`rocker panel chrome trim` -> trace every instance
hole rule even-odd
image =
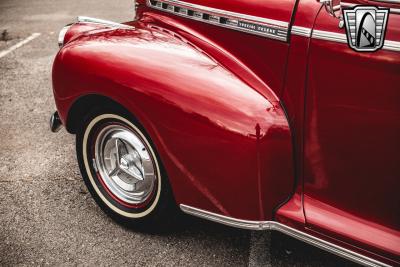
[[[178,0],[147,0],[147,6],[154,9],[159,10],[183,17],[210,24],[244,32],[282,41],[287,41],[288,29],[289,23],[281,21],[270,19],[253,16],[229,11],[209,7],[193,4]],[[239,22],[254,24],[253,26],[258,26],[265,27],[266,32],[253,30],[235,25],[225,24],[220,21],[222,20],[216,21],[202,17],[197,17],[193,15],[189,15],[188,11],[182,12],[177,11],[176,8],[183,8],[192,11],[202,13],[199,15],[209,15],[236,20],[239,25]],[[162,8],[162,4],[170,5],[166,8]],[[270,33],[269,29],[275,32],[276,33]],[[161,2],[161,7],[156,4]]]
[[[390,266],[386,264],[373,259],[337,245],[313,236],[275,221],[255,221],[243,220],[230,217],[214,213],[189,206],[180,203],[180,207],[183,212],[191,215],[233,227],[251,230],[275,230],[310,244],[344,258],[366,266]]]

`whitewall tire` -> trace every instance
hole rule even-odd
[[[120,111],[109,109],[94,111],[88,114],[77,133],[76,143],[78,160],[81,172],[88,189],[101,208],[114,219],[121,223],[149,227],[160,224],[160,220],[165,224],[167,217],[175,217],[170,214],[176,207],[166,175],[153,144],[143,128],[130,115]]]

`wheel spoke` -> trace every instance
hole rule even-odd
[[[139,175],[135,173],[135,172],[130,169],[133,168],[141,174],[142,174],[140,170],[140,169],[135,166],[131,166],[130,168],[126,169],[121,168],[120,170],[125,173],[132,178],[135,179],[139,181],[143,181],[144,180],[143,175]]]
[[[128,149],[125,143],[118,138],[116,140],[116,147],[117,153],[119,160],[123,158],[122,157],[128,154]]]
[[[118,167],[121,163],[120,161],[121,157],[120,152],[121,154],[119,147],[120,147],[119,142],[120,144],[120,140],[118,138],[116,139],[115,140],[116,157],[117,165]]]
[[[115,166],[117,167],[109,173],[110,178],[111,177],[117,175],[120,171],[119,166]]]

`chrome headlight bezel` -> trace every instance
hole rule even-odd
[[[60,30],[58,37],[58,44],[61,49],[64,45],[64,42],[65,36],[69,29],[73,24],[69,24],[65,26]]]

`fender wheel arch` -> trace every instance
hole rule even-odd
[[[109,97],[97,94],[89,94],[81,96],[74,101],[70,108],[68,112],[66,123],[66,130],[72,134],[76,134],[82,122],[82,118],[86,117],[89,113],[96,109],[109,109],[117,111],[125,116],[129,116],[137,122],[137,120],[124,106],[110,98]]]

